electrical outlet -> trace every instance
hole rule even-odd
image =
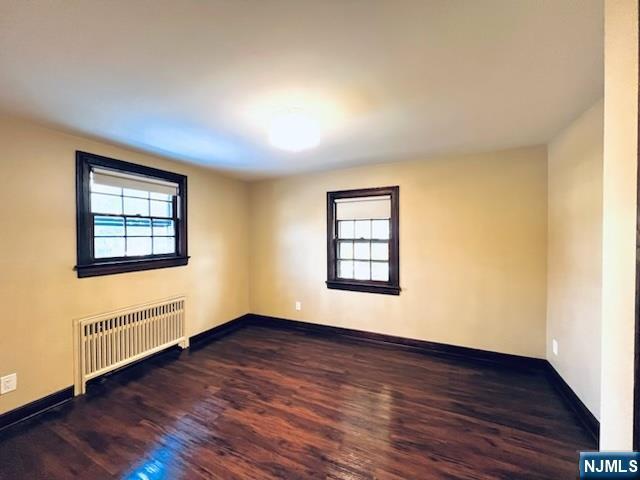
[[[17,386],[17,373],[12,374],[0,377],[0,394],[5,394],[10,392],[16,390]]]
[[[552,339],[552,348],[553,354],[557,356],[558,354],[558,343],[556,339]]]
[[[302,305],[300,301],[296,301],[295,304],[295,310],[297,311],[301,311]]]

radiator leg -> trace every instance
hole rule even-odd
[[[74,387],[74,396],[84,395],[86,392],[86,383],[85,381],[81,379],[81,380],[77,381]]]
[[[180,348],[185,349],[189,348],[189,338],[187,337],[181,341],[180,342],[179,344]]]

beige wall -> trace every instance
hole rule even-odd
[[[602,173],[603,151],[603,100],[600,100],[554,138],[548,149],[548,211],[547,358],[596,417],[600,417],[600,371],[602,259]],[[553,354],[552,343],[554,339],[558,342],[558,355]]]
[[[69,386],[73,383],[72,319],[131,305],[182,294],[188,297],[188,332],[193,334],[234,318],[249,311],[247,246],[248,194],[246,184],[219,175],[210,171],[133,152],[81,138],[63,134],[16,120],[0,117],[0,177],[2,184],[0,199],[2,225],[0,232],[0,375],[18,372],[18,390],[0,397],[0,413]],[[143,272],[79,279],[72,269],[76,261],[75,218],[75,149],[172,170],[189,176],[189,252],[192,257],[189,266]]]
[[[532,147],[484,154],[430,159],[364,167],[258,182],[251,186],[251,309],[256,313],[509,353],[545,357],[547,188],[546,147]],[[402,291],[399,297],[326,289],[326,192],[332,190],[390,185],[400,185],[400,275]],[[295,300],[302,301],[302,312],[294,311]]]
[[[636,198],[638,139],[638,0],[607,0],[605,4],[605,94],[604,127],[603,202],[603,282],[602,305],[602,368],[601,449],[606,450],[632,449],[633,397],[634,316],[636,249]]]

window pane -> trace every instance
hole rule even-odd
[[[389,282],[389,264],[385,262],[386,263],[378,262],[372,262],[371,267],[371,278],[372,280]]]
[[[371,220],[356,220],[355,223],[355,238],[361,239],[359,238],[367,239],[371,238]]]
[[[354,278],[360,280],[370,280],[370,262],[366,261],[367,262],[359,261],[354,262]]]
[[[156,200],[160,200],[172,202],[172,196],[167,194],[152,192],[150,192],[150,198]]]
[[[122,193],[122,189],[118,187],[97,184],[92,182],[90,188],[91,192],[102,193],[106,193],[120,196]]]
[[[342,238],[349,239],[354,238],[354,221],[338,221],[338,238]]]
[[[347,261],[338,261],[338,277],[341,278],[350,279],[354,278],[353,270],[354,268],[353,266],[354,262],[349,260]]]
[[[147,191],[131,189],[124,188],[123,191],[123,195],[125,196],[143,198],[149,198],[149,192]]]
[[[153,236],[171,236],[175,235],[174,230],[174,224],[173,220],[159,219],[153,219]]]
[[[125,241],[124,237],[96,237],[94,240],[94,258],[125,257]]]
[[[91,193],[91,211],[95,213],[122,214],[122,198],[118,196],[108,195],[95,193]]]
[[[371,245],[371,258],[374,260],[388,260],[389,244],[386,242],[382,243],[374,242]]]
[[[127,232],[127,236],[151,236],[151,220],[146,218],[126,218]]]
[[[152,254],[152,241],[151,237],[128,237],[126,240],[126,256],[139,256],[148,255]]]
[[[354,258],[357,259],[370,260],[370,244],[367,242],[354,242]]]
[[[169,202],[151,200],[150,205],[150,216],[157,217],[172,217],[172,204]]]
[[[352,259],[353,257],[353,242],[340,242],[339,245],[339,258],[344,259]]]
[[[136,215],[149,216],[149,200],[145,199],[127,197],[123,197],[124,205],[124,213],[127,215]]]
[[[372,220],[372,238],[377,239],[389,239],[389,220]]]
[[[94,216],[94,236],[124,236],[125,232],[124,225],[124,217]]]
[[[153,237],[153,254],[166,254],[175,253],[175,237]]]

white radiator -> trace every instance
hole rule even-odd
[[[183,348],[187,348],[189,344],[185,329],[185,297],[178,297],[128,308],[92,317],[76,320],[74,324],[75,344],[75,395],[86,393],[86,381],[101,375],[174,345],[179,345]]]

